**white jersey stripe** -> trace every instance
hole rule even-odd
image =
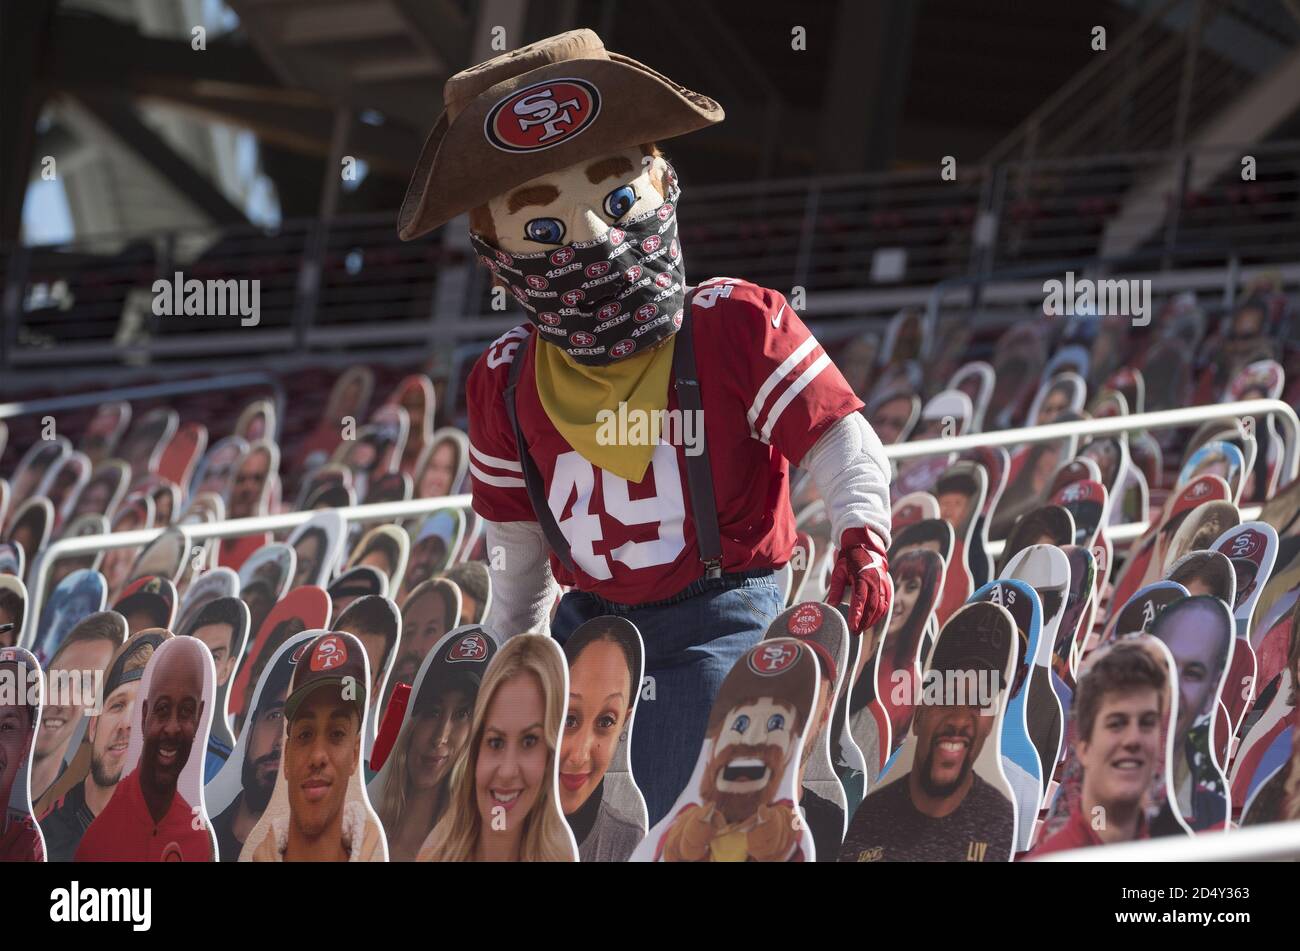
[[[819,345],[815,337],[810,335],[771,373],[760,388],[747,414],[751,432],[756,433],[756,424],[763,405],[767,398],[784,377]]]
[[[485,465],[504,470],[523,473],[521,463],[489,455],[480,451],[471,443],[470,448],[471,456],[477,459]]]
[[[789,386],[775,403],[769,413],[761,435],[761,440],[765,443],[769,442],[772,429],[790,402],[819,374],[832,362],[828,354],[824,353],[813,363]]]
[[[474,477],[489,485],[504,488],[524,488],[525,484],[522,478],[501,477],[488,474],[481,470],[471,461],[469,468]]]

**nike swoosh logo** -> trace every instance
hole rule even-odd
[[[772,328],[779,328],[781,316],[785,309],[785,305],[783,304],[781,309],[772,318]]]

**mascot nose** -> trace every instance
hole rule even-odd
[[[590,241],[601,237],[609,230],[609,226],[595,209],[585,208],[578,211],[577,220],[573,223],[572,242]]]

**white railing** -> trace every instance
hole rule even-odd
[[[1178,836],[1071,850],[1047,855],[1036,861],[1091,862],[1231,862],[1280,860],[1300,857],[1300,822],[1271,823],[1225,832],[1209,832],[1191,836]]]

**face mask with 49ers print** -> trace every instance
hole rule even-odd
[[[671,166],[664,175],[670,189],[666,201],[657,208],[612,227],[603,235],[590,241],[571,243],[552,250],[526,254],[512,254],[496,249],[473,233],[470,240],[486,266],[507,284],[545,340],[562,348],[575,363],[593,366],[606,365],[644,351],[675,333],[681,325],[685,287],[683,258],[677,236],[676,206],[681,192]]]

